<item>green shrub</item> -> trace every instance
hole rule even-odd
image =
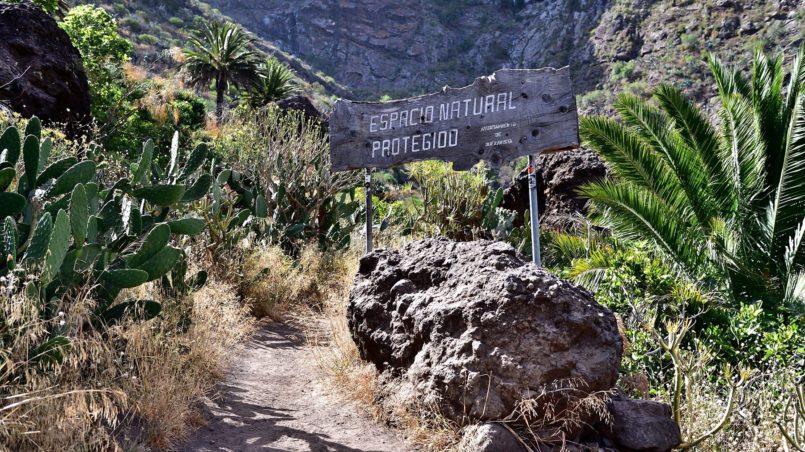
[[[182,19],[178,17],[174,16],[170,18],[169,18],[168,22],[172,25],[179,27],[183,26],[184,23]]]
[[[636,68],[636,64],[634,60],[626,62],[616,62],[612,67],[610,76],[610,80],[614,81],[629,80],[631,79],[634,73]]]
[[[155,36],[151,34],[140,34],[137,36],[137,40],[141,43],[152,45],[156,45],[159,41],[159,39]]]
[[[800,92],[805,75],[805,64],[795,63],[788,92],[783,91],[784,76],[781,56],[770,58],[757,53],[750,81],[737,72],[726,68],[712,56],[711,64],[722,102],[720,130],[677,88],[663,85],[655,93],[656,107],[634,96],[622,95],[615,104],[623,122],[601,117],[583,118],[580,132],[587,144],[602,155],[612,169],[616,179],[587,185],[582,191],[601,214],[598,221],[622,238],[647,240],[691,281],[702,280],[706,291],[718,292],[736,310],[742,305],[761,301],[763,308],[773,315],[786,311],[790,314],[802,312],[805,305],[805,248],[802,244],[805,225],[805,93]],[[797,61],[805,60],[804,46]]]
[[[106,187],[99,179],[98,148],[85,150],[86,161],[70,157],[51,161],[52,139],[41,139],[41,123],[34,117],[22,133],[15,127],[8,128],[0,136],[0,148],[4,149],[0,163],[0,238],[0,255],[5,256],[0,268],[6,297],[22,294],[30,300],[38,300],[43,322],[51,322],[58,314],[55,309],[59,300],[88,296],[97,302],[87,321],[98,330],[117,322],[125,316],[149,319],[159,314],[162,305],[152,300],[119,299],[123,291],[163,277],[180,261],[183,251],[168,245],[172,236],[200,234],[205,223],[197,218],[178,216],[171,211],[174,207],[195,201],[206,195],[211,183],[211,176],[197,172],[207,157],[207,147],[197,147],[182,166],[178,159],[178,138],[164,169],[154,159],[154,147],[150,142],[145,145],[139,162],[132,164],[128,176]],[[54,323],[44,341],[32,347],[32,356],[37,356],[43,365],[61,361],[69,342]],[[2,341],[15,340],[13,323],[3,322]],[[5,373],[2,379],[13,378],[13,374]],[[0,366],[6,365],[0,357]]]
[[[306,243],[315,242],[322,250],[346,248],[349,244],[351,233],[361,218],[361,207],[356,201],[355,190],[360,180],[359,174],[355,171],[335,173],[331,172],[328,138],[317,123],[306,120],[301,112],[281,112],[275,106],[257,111],[241,110],[227,121],[215,142],[215,148],[226,159],[235,162],[235,171],[220,177],[238,196],[236,207],[250,209],[256,218],[255,225],[261,238],[279,246],[295,256]]]

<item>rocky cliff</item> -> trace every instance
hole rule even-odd
[[[606,10],[607,0],[547,0],[543,1],[457,0],[395,2],[387,0],[302,0],[291,2],[276,0],[213,0],[209,3],[259,35],[275,43],[278,47],[303,59],[350,88],[360,97],[399,96],[434,90],[446,84],[460,86],[470,83],[475,77],[505,67],[563,66],[572,62],[584,79],[595,78],[597,64],[588,37]]]
[[[413,0],[406,2],[379,0],[207,0],[211,5],[283,50],[302,59],[353,91],[354,97],[377,98],[385,94],[397,97],[431,91],[444,85],[461,86],[470,83],[475,77],[505,67],[572,66],[577,94],[589,93],[582,106],[606,104],[614,91],[644,92],[656,81],[678,81],[692,93],[705,100],[709,95],[704,58],[711,50],[729,60],[748,61],[753,47],[793,48],[802,41],[805,18],[805,0]]]

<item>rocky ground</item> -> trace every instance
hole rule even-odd
[[[388,429],[374,422],[356,406],[337,397],[322,382],[322,376],[315,362],[315,348],[304,343],[301,331],[283,323],[269,323],[262,326],[251,342],[239,351],[232,371],[220,388],[220,396],[207,403],[207,425],[198,430],[181,449],[185,451],[335,451],[339,452],[366,451],[405,451],[414,449]]]

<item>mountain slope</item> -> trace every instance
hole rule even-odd
[[[228,16],[262,39],[260,46],[289,64],[306,80],[323,93],[374,100],[384,95],[403,97],[435,90],[445,85],[461,86],[503,67],[527,68],[570,65],[582,108],[596,110],[610,102],[612,93],[624,90],[643,93],[660,81],[677,83],[701,100],[707,100],[712,94],[704,57],[712,51],[731,63],[747,64],[754,46],[790,49],[801,44],[805,27],[805,0],[415,0],[401,3],[388,0],[211,0],[172,0],[164,3],[151,0],[127,0],[114,3],[96,0],[117,15],[127,34],[138,43],[139,58],[147,60],[149,52],[184,45],[186,33],[204,20],[222,20]]]

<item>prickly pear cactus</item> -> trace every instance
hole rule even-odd
[[[119,300],[120,291],[166,277],[183,283],[176,294],[186,294],[186,287],[198,287],[198,281],[185,281],[186,264],[183,251],[170,245],[173,238],[180,235],[198,235],[206,229],[203,219],[181,216],[178,208],[206,197],[213,183],[212,175],[201,171],[210,153],[205,145],[198,146],[183,160],[178,148],[178,134],[174,139],[166,171],[157,163],[153,141],[145,142],[139,161],[131,165],[129,176],[107,186],[99,184],[97,163],[93,159],[100,155],[97,148],[88,149],[85,161],[70,157],[50,162],[52,140],[42,137],[41,123],[34,117],[22,133],[15,126],[4,130],[0,137],[0,273],[9,291],[21,291],[41,301],[43,317],[55,315],[46,308],[55,300],[88,286],[94,287],[91,295],[98,301],[94,323],[99,328],[116,322],[127,315],[146,319],[158,315],[161,308],[158,302],[147,300]],[[26,278],[30,283],[21,287]]]

